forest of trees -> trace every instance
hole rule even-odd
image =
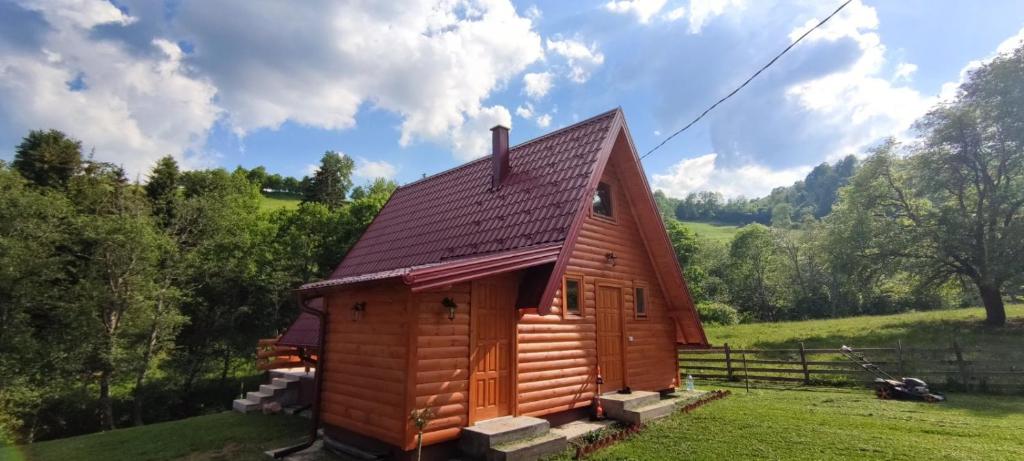
[[[863,161],[850,156],[833,164],[821,164],[794,186],[777,188],[767,198],[726,200],[712,192],[693,193],[682,199],[669,198],[659,191],[654,194],[705,321],[728,323],[745,320],[768,321],[884,313],[982,304],[986,309],[986,323],[997,327],[1006,323],[1004,297],[1017,298],[1024,289],[1024,112],[1024,50],[1001,56],[973,71],[954,100],[941,103],[915,124],[916,140],[902,143],[890,138],[875,147]],[[677,220],[706,221],[746,225],[725,245],[697,237]]]
[[[254,377],[252,356],[257,339],[274,335],[297,315],[291,289],[329,274],[397,187],[384,179],[353,188],[351,159],[328,151],[315,175],[302,181],[268,174],[262,166],[254,169],[181,171],[171,156],[157,161],[144,184],[130,182],[118,166],[81,157],[81,143],[53,130],[30,132],[17,147],[13,163],[0,165],[0,391],[0,435],[25,442],[218,411],[239,392],[239,377]],[[261,210],[261,189],[299,194],[305,198],[295,209]]]

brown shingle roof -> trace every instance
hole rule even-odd
[[[329,278],[337,279],[427,265],[453,260],[565,241],[574,218],[585,195],[601,149],[620,110],[616,109],[515,146],[510,151],[511,173],[497,190],[491,190],[491,160],[488,156],[399,188]]]

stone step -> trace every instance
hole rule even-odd
[[[269,394],[261,392],[253,391],[248,391],[246,395],[245,399],[251,401],[261,404],[266,403],[273,398],[273,394]]]
[[[487,455],[487,461],[535,461],[545,457],[563,452],[568,446],[567,438],[563,435],[551,433],[530,438],[502,444],[489,448]]]
[[[272,385],[285,387],[285,388],[295,385],[292,383],[298,383],[300,378],[295,378],[293,377],[289,378],[273,377],[271,383]]]
[[[262,405],[260,403],[251,401],[247,399],[235,399],[232,405],[234,411],[242,413],[246,413],[254,411],[259,411]]]
[[[550,427],[548,421],[539,418],[523,416],[517,417],[506,416],[481,422],[463,429],[459,442],[460,449],[467,455],[474,458],[484,458],[492,447],[517,441],[534,438],[547,434]]]
[[[661,398],[659,392],[641,391],[634,391],[629,394],[612,393],[604,394],[600,397],[602,407],[609,418],[621,420],[625,417],[625,411],[629,410],[633,410],[660,402]]]
[[[259,386],[259,392],[276,396],[282,393],[287,390],[287,386],[283,386],[274,384],[263,384]]]
[[[671,415],[676,410],[677,406],[675,400],[664,400],[659,402],[635,409],[627,410],[624,411],[622,421],[632,424],[642,424]]]

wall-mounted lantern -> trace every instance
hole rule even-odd
[[[449,297],[445,297],[442,301],[442,305],[447,309],[447,318],[451,321],[455,320],[457,304]]]
[[[365,312],[366,306],[366,301],[362,302],[357,302],[351,307],[351,311],[352,321],[357,321],[362,318],[363,313]]]
[[[605,254],[607,264],[613,268],[616,264],[617,260],[617,256],[614,253],[610,252]]]

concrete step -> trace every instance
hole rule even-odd
[[[255,402],[262,405],[273,399],[273,394],[269,394],[261,392],[251,391],[246,393],[245,399],[251,401]]]
[[[275,384],[263,384],[259,386],[259,392],[276,396],[282,393],[287,390],[287,386],[283,386]]]
[[[522,416],[518,417],[507,416],[480,422],[474,425],[463,429],[459,442],[460,449],[467,455],[474,458],[483,458],[489,455],[490,448],[517,441],[539,437],[547,434],[550,427],[548,421],[538,418]]]
[[[566,436],[549,432],[543,435],[498,445],[490,448],[487,454],[487,461],[535,461],[544,457],[560,453],[566,449],[568,444]]]
[[[606,414],[610,418],[620,420],[624,420],[626,410],[633,410],[660,402],[661,398],[659,392],[641,391],[634,391],[629,394],[612,393],[604,394],[600,397],[601,404]]]
[[[632,424],[642,424],[671,415],[677,408],[675,400],[665,400],[642,407],[636,409],[626,410],[624,412],[622,421]]]
[[[260,403],[251,401],[247,399],[235,399],[232,406],[234,411],[242,413],[246,413],[254,411],[260,411],[262,406]]]
[[[278,377],[274,377],[271,381],[272,385],[285,387],[285,388],[289,387],[294,386],[294,383],[299,383],[299,378],[291,377],[284,378]]]

